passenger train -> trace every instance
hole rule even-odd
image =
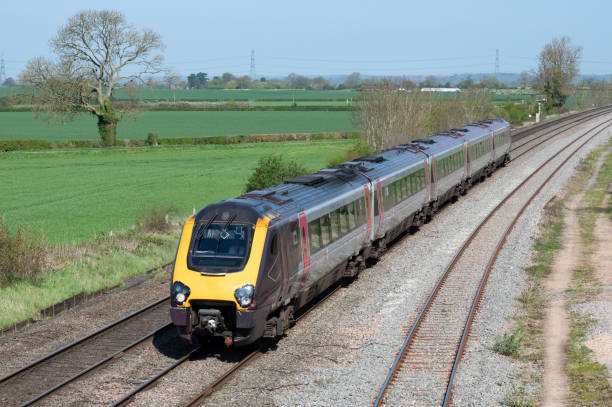
[[[379,257],[389,243],[412,227],[417,227],[428,221],[442,205],[466,193],[469,187],[508,162],[511,142],[508,123],[501,119],[490,119],[440,133],[307,175],[295,177],[282,184],[209,205],[187,220],[183,229],[174,264],[171,289],[171,319],[183,339],[190,342],[196,338],[219,338],[227,345],[242,346],[260,339],[280,336],[292,324],[295,312],[340,279],[353,277],[366,267],[366,259]]]

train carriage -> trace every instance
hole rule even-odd
[[[195,337],[222,337],[228,345],[245,345],[263,337],[277,337],[292,323],[294,312],[341,278],[354,276],[365,267],[365,259],[380,257],[389,242],[410,228],[424,223],[446,202],[465,192],[472,183],[486,176],[508,160],[510,140],[508,123],[500,119],[491,119],[404,144],[374,155],[360,158],[313,174],[297,177],[279,185],[209,205],[187,220],[180,241],[174,265],[171,290],[171,317],[183,339],[190,341]]]

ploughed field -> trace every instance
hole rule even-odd
[[[54,245],[85,241],[97,236],[131,227],[140,214],[156,205],[178,207],[180,217],[184,217],[210,203],[241,194],[248,178],[260,157],[273,153],[297,162],[312,172],[326,166],[327,159],[344,151],[352,145],[351,139],[326,141],[190,146],[111,149],[72,149],[67,151],[15,152],[0,154],[0,196],[0,213],[11,227],[15,228],[18,223],[27,224],[35,230],[42,228],[47,239]]]
[[[146,139],[148,132],[156,132],[160,138],[225,136],[257,134],[308,133],[331,132],[349,132],[359,130],[352,122],[350,111],[146,111],[137,115],[135,119],[124,118],[118,125],[118,138],[123,139]],[[98,140],[96,120],[92,115],[84,114],[63,126],[37,119],[29,112],[0,112],[0,140],[11,140],[42,139],[51,141]]]

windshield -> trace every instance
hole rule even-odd
[[[251,239],[254,231],[254,225],[250,224],[233,222],[231,219],[226,222],[204,222],[199,224],[194,230],[195,235],[190,253],[189,267],[201,272],[220,273],[236,271],[244,266],[249,255]],[[210,267],[214,269],[207,269]]]

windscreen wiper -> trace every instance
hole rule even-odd
[[[196,234],[196,239],[199,240],[200,240],[213,221],[216,219],[217,215],[216,213],[204,226],[201,225]]]
[[[218,253],[218,251],[221,239],[224,233],[227,233],[227,229],[231,224],[236,217],[236,215],[233,215],[233,216],[229,218],[222,229],[219,233],[219,235],[217,239],[216,253]],[[226,237],[222,238],[225,239]]]

